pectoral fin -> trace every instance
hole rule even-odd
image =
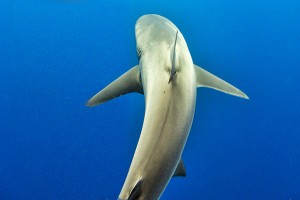
[[[141,83],[140,76],[139,67],[135,66],[107,86],[99,92],[88,101],[86,105],[89,106],[95,106],[125,94],[132,92],[136,92],[144,94],[143,93],[143,88]]]
[[[173,175],[173,177],[180,176],[185,177],[186,175],[186,170],[182,159],[181,159],[178,164],[176,169]]]
[[[243,92],[232,85],[219,78],[216,76],[201,68],[196,65],[194,65],[196,76],[197,83],[197,87],[206,87],[210,88],[229,94],[239,97],[247,99],[249,99],[249,97],[244,93]]]

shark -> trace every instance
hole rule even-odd
[[[198,66],[194,64],[186,42],[182,34],[179,30],[171,21],[164,17],[154,14],[140,16],[135,25],[136,46],[139,63],[108,85],[89,100],[86,105],[89,106],[95,106],[125,94],[135,92],[143,94],[145,99],[145,112],[143,124],[139,139],[125,182],[119,195],[118,200],[156,200],[160,198],[172,177],[181,176],[186,176],[186,170],[183,162],[181,158],[191,128],[195,110],[197,91],[197,87],[208,87],[229,94],[246,99],[249,99],[247,95],[237,88]]]

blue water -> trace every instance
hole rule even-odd
[[[85,103],[91,96],[137,63],[135,46],[134,27],[136,20],[144,14],[155,13],[165,16],[177,25],[185,37],[195,63],[236,86],[248,94],[250,102],[208,89],[198,89],[197,104],[193,126],[183,155],[188,177],[172,179],[162,196],[161,200],[190,200],[194,199],[217,200],[300,200],[300,83],[298,79],[300,72],[300,2],[295,0],[275,0],[249,1],[227,0],[176,1],[166,0],[156,1],[72,0],[68,1],[50,0],[3,0],[0,4],[0,200],[83,200],[116,200],[126,176],[141,130],[144,111],[143,95],[135,94],[126,95],[94,108],[84,107]]]

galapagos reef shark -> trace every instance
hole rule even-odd
[[[139,140],[124,184],[117,200],[156,200],[160,198],[171,178],[175,176],[186,176],[185,167],[181,158],[191,127],[195,110],[197,87],[206,87],[210,88],[243,98],[248,99],[247,95],[235,87],[194,64],[184,37],[177,27],[169,20],[161,16],[153,14],[141,16],[137,21],[135,27],[135,33],[139,63],[103,89],[94,96],[87,102],[87,106],[94,106],[128,93],[135,92],[144,94],[145,100],[145,113],[143,125]]]

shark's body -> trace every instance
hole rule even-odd
[[[201,86],[213,88],[239,97],[248,98],[245,94],[236,88],[206,71],[194,65],[185,40],[181,33],[178,29],[172,22],[165,18],[157,15],[145,15],[138,20],[135,27],[139,65],[134,67],[122,76],[113,82],[89,100],[88,105],[93,106],[99,104],[126,93],[133,92],[143,93],[145,96],[146,108],[143,126],[139,141],[127,176],[119,197],[120,200],[155,200],[159,199],[172,176],[185,176],[185,169],[181,157],[185,144],[189,134],[193,119],[196,99],[196,88]]]

